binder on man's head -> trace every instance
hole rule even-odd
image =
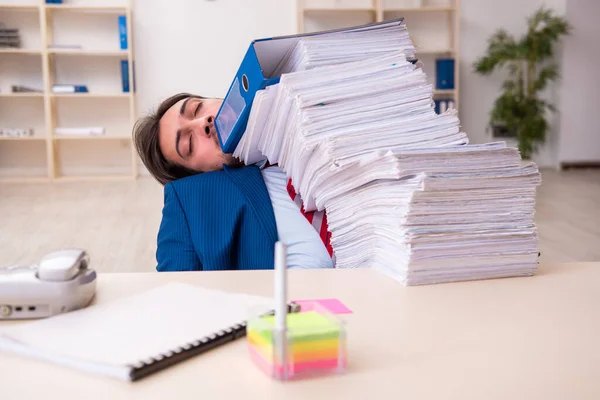
[[[364,30],[374,30],[402,24],[404,18],[389,21],[333,30],[254,40],[250,45],[230,86],[215,120],[215,125],[221,147],[225,153],[233,153],[245,130],[253,101],[257,91],[278,83],[281,76],[280,65],[291,52],[300,38],[340,32],[356,32]]]

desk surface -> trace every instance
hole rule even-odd
[[[344,375],[301,381],[281,383],[270,380],[251,363],[242,340],[197,357],[135,383],[127,383],[5,354],[0,354],[0,399],[60,398],[111,399],[182,399],[186,398],[259,399],[274,398],[299,399],[384,399],[600,399],[600,263],[574,263],[542,266],[535,277],[469,282],[406,288],[372,270],[334,270],[290,271],[290,298],[338,297],[355,312],[345,318],[348,324],[349,371]],[[104,302],[171,281],[180,281],[212,288],[266,295],[272,294],[272,271],[238,272],[106,274],[99,276],[96,302]]]

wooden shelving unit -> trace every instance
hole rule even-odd
[[[12,49],[0,48],[0,53],[9,54],[22,54],[37,55],[41,55],[43,52],[41,50],[31,49]]]
[[[459,106],[459,38],[460,16],[460,0],[423,0],[419,1],[407,0],[297,0],[297,32],[301,33],[329,29],[334,29],[366,23],[379,22],[404,17],[412,39],[417,48],[417,56],[424,64],[424,68],[429,78],[435,79],[435,59],[440,58],[454,58],[454,90],[434,90],[434,99],[450,99],[454,101],[454,106],[457,110]],[[411,5],[419,3],[417,7]]]
[[[29,137],[6,137],[0,136],[0,140],[5,141],[43,141],[47,140],[43,137],[34,137],[36,136]]]
[[[136,119],[135,108],[134,71],[132,23],[132,0],[114,0],[122,3],[109,5],[97,0],[65,0],[65,4],[46,4],[44,0],[0,0],[0,20],[8,28],[20,28],[23,47],[14,49],[0,48],[0,128],[33,128],[35,132],[33,137],[12,137],[0,135],[0,181],[16,182],[63,181],[109,179],[135,179],[138,175],[138,158],[131,139],[131,131]],[[104,126],[106,134],[96,136],[56,136],[55,129],[61,127],[85,127]],[[53,93],[52,86],[62,84],[88,85],[89,93]],[[126,15],[128,49],[120,50],[118,15]],[[120,73],[122,60],[128,60],[130,92],[123,92]],[[40,92],[14,93],[10,91],[11,85],[22,85],[36,88]],[[78,44],[81,48],[64,48]]]
[[[126,6],[121,7],[117,6],[107,5],[88,5],[90,6],[82,5],[56,4],[46,4],[45,7],[50,12],[57,10],[63,11],[80,12],[101,12],[124,13],[127,11],[128,7]]]

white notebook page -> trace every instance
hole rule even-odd
[[[0,349],[11,350],[10,342],[17,342],[28,347],[30,355],[41,354],[76,360],[83,362],[119,366],[133,364],[159,356],[245,321],[260,310],[267,312],[273,309],[273,299],[243,294],[235,294],[201,288],[193,285],[176,283],[164,285],[148,291],[108,303],[96,305],[77,311],[0,330]],[[17,352],[24,353],[22,348]]]

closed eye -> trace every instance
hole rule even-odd
[[[189,140],[189,151],[188,155],[191,155],[192,153],[192,139],[193,133],[190,133]]]
[[[199,101],[197,106],[195,110],[193,115],[195,116],[193,117],[197,117],[199,111],[203,104],[203,102],[201,101]]]

